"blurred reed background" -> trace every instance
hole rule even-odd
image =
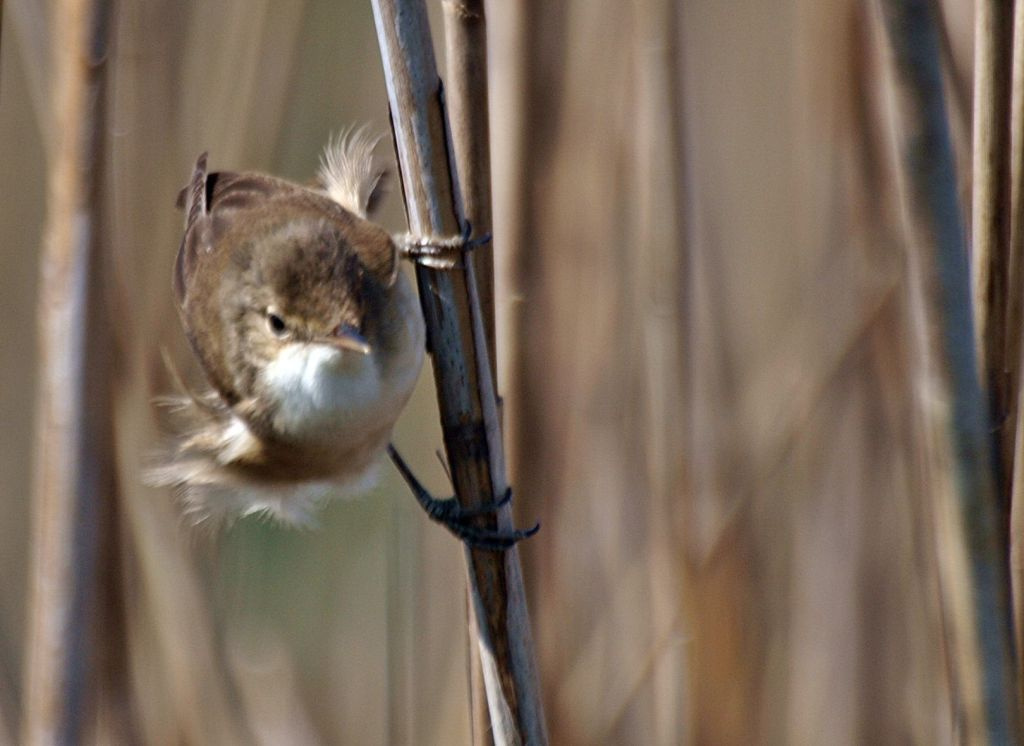
[[[937,565],[949,538],[934,528],[913,313],[913,285],[901,218],[883,35],[875,4],[853,0],[567,2],[489,3],[491,119],[500,370],[512,481],[521,525],[540,518],[544,529],[521,549],[552,744],[949,743],[958,737]],[[84,702],[90,742],[468,744],[467,642],[461,549],[445,531],[428,523],[393,473],[367,498],[329,504],[316,531],[294,531],[246,518],[220,539],[197,536],[183,523],[169,494],[142,487],[139,472],[160,438],[153,397],[170,389],[160,349],[195,374],[171,301],[170,271],[183,220],[172,204],[198,152],[209,149],[213,168],[260,169],[303,181],[314,175],[320,147],[339,128],[364,121],[385,132],[389,115],[372,17],[368,2],[240,0],[122,2],[114,2],[106,74],[100,253],[109,320],[88,331],[109,338],[114,516],[104,539],[91,642],[104,661],[91,669]],[[25,696],[34,410],[38,390],[37,311],[49,165],[55,155],[56,0],[6,0],[0,44],[0,423],[0,741],[17,742]],[[950,112],[965,210],[970,203],[972,4],[943,2]],[[450,491],[433,451],[441,445],[429,365],[395,439],[436,494]],[[381,222],[404,231],[400,195],[393,194]],[[435,45],[443,60],[440,5],[431,3]]]

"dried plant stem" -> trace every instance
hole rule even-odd
[[[1003,517],[1008,517],[1008,489],[1013,456],[1014,423],[1005,419],[1015,405],[1012,400],[1008,332],[1008,282],[1010,262],[1010,182],[1009,165],[1010,143],[1010,82],[1013,17],[1012,5],[1004,0],[979,0],[976,7],[973,137],[972,274],[974,281],[974,310],[982,384],[987,390],[992,420],[997,429],[997,455],[1007,477],[997,481]],[[1014,311],[1019,318],[1020,310],[1018,300]]]
[[[1005,556],[1001,550],[989,427],[989,412],[979,382],[966,251],[956,189],[955,169],[947,126],[933,4],[927,0],[879,0],[891,58],[899,128],[900,186],[914,252],[912,265],[919,273],[928,330],[928,391],[927,428],[949,465],[936,479],[938,510],[951,528],[951,540],[942,569],[942,591],[949,615],[961,739],[973,743],[1016,743],[1017,723]]]
[[[485,10],[483,0],[445,0],[443,5],[448,72],[446,90],[449,123],[464,217],[472,223],[475,235],[484,235],[492,231],[491,170],[489,125],[488,116],[489,106],[487,73],[488,65]],[[496,370],[493,242],[472,252],[493,376]]]
[[[446,92],[450,130],[464,217],[471,222],[477,236],[491,233],[492,229],[488,103],[486,18],[483,0],[446,0],[443,4],[447,66],[448,70]],[[491,744],[491,728],[479,652],[476,642],[478,635],[472,604],[467,605],[469,637],[469,678],[471,709],[471,739],[474,744]],[[487,341],[492,380],[497,376],[495,324],[493,242],[474,251],[472,256]]]
[[[55,68],[57,77],[55,110],[57,138],[49,178],[48,226],[42,258],[40,307],[41,371],[37,417],[32,570],[26,660],[26,687],[22,742],[34,744],[80,743],[83,739],[83,710],[93,657],[89,648],[90,606],[95,602],[98,519],[110,480],[108,381],[106,345],[112,335],[100,326],[102,295],[99,291],[99,190],[104,111],[105,63],[110,3],[105,0],[61,0],[56,9]]]
[[[1016,430],[1010,485],[1010,522],[1009,539],[1010,567],[1013,595],[1014,626],[1017,655],[1017,679],[1019,688],[1024,687],[1024,670],[1022,666],[1024,646],[1024,515],[1024,422],[1021,415],[1024,410],[1020,398],[1024,393],[1021,377],[1024,372],[1022,361],[1024,334],[1024,0],[1015,0],[1014,12],[1012,67],[1010,186],[1010,243],[1009,300],[1007,330],[1007,361],[1010,385],[1015,387],[1010,394],[1012,408],[1007,426]],[[1020,698],[1024,702],[1024,689]]]
[[[416,267],[433,360],[443,434],[456,494],[465,506],[493,500],[506,490],[505,465],[497,396],[489,358],[484,319],[472,261],[452,271]],[[423,236],[451,236],[460,232],[457,178],[451,161],[443,93],[435,61],[425,5],[421,0],[372,0],[386,81],[410,231]],[[547,740],[534,661],[532,639],[517,549],[501,553],[467,549],[469,588],[478,626],[478,640],[493,736],[496,744],[544,744]],[[506,507],[498,516],[498,526],[511,529],[510,511]]]
[[[1022,543],[1024,539],[1024,418],[1019,416],[1024,409],[1018,399],[1018,413],[1016,425],[1015,455],[1012,478],[1009,550],[1013,605],[1013,615],[1017,682],[1019,699],[1024,711],[1024,655],[1020,655],[1024,648],[1024,547]],[[1024,390],[1024,386],[1019,386],[1018,394]]]

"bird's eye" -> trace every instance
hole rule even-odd
[[[272,312],[267,312],[267,322],[269,328],[273,334],[279,337],[285,336],[287,332],[287,326],[284,320],[278,315]]]

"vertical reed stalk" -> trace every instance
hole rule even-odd
[[[1012,342],[1008,333],[1008,282],[1010,263],[1010,89],[1013,6],[1005,0],[979,0],[976,7],[973,136],[972,253],[974,289],[973,300],[982,385],[987,391],[992,421],[996,428],[996,454],[1001,473],[997,481],[1001,518],[1009,518],[1008,488],[1013,456],[1014,424],[1006,418],[1016,407],[1011,394],[1016,385],[1010,375],[1013,353],[1019,354],[1019,346]],[[1020,299],[1013,299],[1012,308],[1019,320]]]
[[[999,529],[989,427],[989,411],[979,382],[967,256],[956,188],[955,169],[947,125],[933,4],[927,0],[879,0],[886,32],[895,93],[900,164],[899,185],[913,250],[911,266],[920,272],[928,335],[928,429],[949,459],[936,499],[953,532],[948,561],[943,565],[943,595],[949,608],[961,738],[972,743],[1015,743],[1017,723],[1008,605],[1006,566]]]
[[[447,67],[448,71],[446,93],[453,151],[465,218],[470,221],[478,236],[492,232],[488,87],[487,27],[483,0],[446,0],[443,4]],[[479,652],[475,642],[478,637],[472,603],[467,604],[469,631],[469,680],[471,704],[471,741],[483,745],[491,743],[490,726]],[[475,251],[472,256],[487,341],[492,380],[497,378],[495,323],[493,242]]]
[[[505,464],[497,395],[473,262],[449,271],[417,266],[417,276],[435,372],[443,436],[456,494],[462,504],[469,506],[494,499],[506,490]],[[410,230],[420,236],[451,236],[460,233],[462,202],[449,144],[444,97],[435,61],[425,5],[421,0],[372,0],[386,81],[397,153]],[[469,587],[478,627],[478,642],[494,740],[496,744],[547,743],[518,550],[501,553],[467,549]],[[511,528],[511,512],[505,507],[497,517],[499,527]]]
[[[55,148],[50,167],[47,230],[42,256],[40,299],[41,374],[37,409],[32,572],[26,657],[23,743],[40,744],[82,743],[87,697],[94,661],[90,646],[91,612],[95,610],[98,519],[110,480],[108,373],[110,331],[103,318],[100,278],[100,184],[104,129],[106,54],[111,3],[106,0],[62,0],[56,8],[55,74]]]
[[[1024,670],[1022,666],[1024,646],[1024,548],[1021,544],[1024,539],[1024,457],[1024,422],[1020,398],[1024,391],[1021,379],[1024,369],[1022,362],[1024,331],[1024,0],[1016,0],[1014,6],[1012,67],[1010,185],[1010,246],[1007,337],[1007,363],[1011,388],[1010,401],[1012,408],[1005,426],[1016,432],[1012,463],[1004,466],[1004,473],[1011,474],[1009,489],[1010,499],[1009,551],[1013,600],[1014,636],[1017,655],[1017,680],[1019,690],[1024,684]],[[1024,703],[1024,689],[1020,698]]]
[[[487,27],[483,0],[447,0],[443,3],[448,74],[445,91],[449,117],[449,123],[464,217],[472,223],[475,235],[483,235],[492,231],[491,170],[489,123]],[[493,242],[474,251],[473,258],[493,375],[496,369]]]

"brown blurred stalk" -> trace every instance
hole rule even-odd
[[[456,494],[463,505],[475,505],[501,496],[507,487],[498,402],[473,263],[448,271],[416,267],[435,373],[442,429]],[[460,233],[459,193],[451,162],[444,99],[434,56],[425,4],[414,0],[374,0],[373,4],[387,87],[410,231],[419,236],[451,236]],[[518,550],[499,553],[467,549],[469,584],[478,627],[478,640],[493,736],[496,744],[547,743]],[[498,516],[498,526],[511,529],[510,511],[505,507]]]
[[[1013,428],[1016,434],[1012,462],[1004,472],[1012,474],[1010,486],[1010,519],[1009,542],[1017,664],[1018,688],[1024,686],[1024,671],[1022,667],[1024,644],[1024,548],[1020,545],[1024,536],[1024,463],[1024,423],[1020,398],[1024,391],[1021,381],[1024,326],[1024,0],[1016,0],[1014,8],[1011,96],[1010,207],[1010,251],[1009,304],[1007,330],[1007,362],[1010,384],[1015,387],[1009,403],[1012,407],[1006,428]]]
[[[942,591],[947,608],[962,740],[974,743],[1013,743],[1018,732],[1008,604],[1008,581],[998,522],[988,411],[978,378],[967,255],[956,191],[955,168],[949,139],[933,4],[927,0],[880,0],[895,84],[901,188],[913,250],[911,267],[919,273],[928,333],[928,384],[935,391],[928,396],[927,427],[947,457],[936,476],[938,509],[952,528],[943,554]]]
[[[111,482],[108,349],[111,334],[103,316],[100,283],[100,188],[104,127],[105,64],[111,4],[105,0],[61,0],[56,9],[56,30],[55,147],[49,175],[48,222],[42,258],[39,314],[41,350],[41,372],[37,416],[32,569],[25,672],[23,743],[36,744],[82,742],[86,708],[95,705],[86,686],[96,661],[89,640],[92,615],[96,608],[99,521]]]
[[[976,6],[973,137],[972,246],[975,321],[983,385],[987,390],[992,420],[997,429],[997,453],[1004,478],[997,480],[1002,516],[1008,516],[1008,478],[1012,466],[1015,426],[1007,417],[1015,407],[1010,366],[1014,356],[1019,356],[1019,347],[1008,333],[1011,316],[1020,322],[1020,298],[1008,299],[1008,280],[1010,273],[1010,182],[1009,178],[1011,45],[1013,29],[1013,6],[1006,0],[979,0]],[[1018,260],[1012,263],[1020,270]]]
[[[492,232],[490,173],[490,144],[488,114],[487,48],[485,7],[482,0],[447,0],[443,3],[447,69],[446,99],[457,175],[464,216],[470,222],[477,236]],[[477,633],[472,604],[467,605],[469,630],[469,679],[471,703],[471,739],[474,744],[491,744],[490,726],[479,652],[476,645]],[[496,359],[493,242],[474,251],[472,256],[488,348],[492,380],[497,380]]]

